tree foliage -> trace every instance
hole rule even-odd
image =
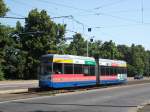
[[[84,39],[80,33],[76,33],[78,34],[73,35],[73,40],[70,44],[68,48],[68,51],[72,51],[67,53],[70,53],[68,54],[77,55],[82,55],[82,56],[86,55],[86,41],[85,43]]]
[[[120,52],[118,51],[117,47],[113,41],[111,39],[108,43],[107,41],[103,43],[105,44],[102,45],[101,52],[102,50],[101,55],[102,58],[115,59],[120,59],[122,56]]]
[[[5,16],[6,12],[9,10],[3,0],[0,0],[0,16]]]
[[[28,76],[25,78],[33,78],[37,77],[36,73],[37,69],[37,67],[39,64],[39,59],[41,55],[47,53],[48,50],[54,50],[60,52],[62,51],[58,48],[63,45],[64,36],[65,32],[65,25],[57,24],[53,22],[47,14],[46,11],[43,10],[39,12],[37,9],[34,9],[30,11],[28,16],[26,20],[25,21],[25,25],[23,29],[21,26],[22,25],[17,24],[16,29],[19,29],[25,32],[25,34],[24,35],[20,35],[21,38],[20,39],[22,46],[22,51],[27,51],[25,67],[26,70],[24,71],[26,76]]]
[[[87,50],[87,43],[89,51],[88,53],[90,57],[97,55],[101,58],[125,60],[128,64],[128,75],[133,76],[136,74],[141,74],[146,76],[150,76],[150,51],[146,51],[143,46],[139,45],[134,45],[129,46],[123,45],[116,45],[112,40],[103,42],[99,40],[96,40],[92,42],[88,40],[85,40],[81,33],[77,33],[72,36],[73,40],[68,44],[65,40],[65,35],[66,25],[62,24],[57,24],[53,21],[50,18],[45,10],[38,11],[37,9],[34,9],[29,12],[28,16],[25,21],[25,25],[23,27],[19,21],[16,23],[16,27],[13,28],[0,24],[0,80],[5,79],[3,78],[10,79],[30,79],[37,78],[37,69],[39,65],[41,55],[46,54],[48,50],[56,51],[56,53],[63,54],[70,54],[75,55],[86,56]],[[4,16],[8,9],[4,4],[2,0],[0,0],[0,7],[2,3],[4,6],[0,8],[0,16]]]
[[[15,44],[12,38],[11,39],[9,35],[13,30],[14,29],[7,26],[1,25],[0,26],[0,64],[2,67],[1,68],[1,72],[7,72],[6,71],[7,65],[9,65],[9,63],[7,63],[7,59],[6,56],[7,58],[9,54],[7,53],[9,48],[14,47],[14,43]],[[6,73],[5,76],[7,75]],[[3,74],[5,73],[1,73]]]

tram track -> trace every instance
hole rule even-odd
[[[150,83],[150,79],[145,79],[143,80],[137,80],[129,81],[126,83],[119,84],[115,84],[101,85],[97,86],[95,85],[91,86],[79,87],[75,87],[63,88],[57,89],[43,88],[45,89],[37,88],[33,88],[29,89],[29,93],[32,92],[30,93],[35,92],[35,93],[42,92],[48,92],[46,91],[50,92],[54,92],[55,93],[56,92],[57,93],[61,92],[59,93],[63,92],[61,93],[71,92],[80,91],[84,90],[82,91],[86,90],[101,89],[105,88],[118,87],[128,85],[140,84],[145,83]]]

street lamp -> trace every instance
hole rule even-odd
[[[89,56],[88,51],[89,53],[88,43],[88,39],[87,41],[87,46],[86,44],[87,50],[87,58]],[[91,32],[92,30],[92,28],[88,28],[88,32]],[[90,39],[90,42],[93,42],[94,35],[93,38]]]

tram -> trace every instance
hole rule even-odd
[[[41,57],[40,71],[39,76],[39,87],[44,88],[57,88],[74,87],[87,86],[92,85],[96,85],[96,63],[94,58],[90,57],[79,56],[71,55],[48,54],[47,54]],[[100,59],[99,60],[99,69],[100,79],[99,83],[104,85],[107,84],[114,84],[125,83],[127,80],[127,65],[125,61],[120,60]]]

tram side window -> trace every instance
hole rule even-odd
[[[118,68],[118,73],[121,74],[126,74],[127,73],[127,69],[122,67]]]
[[[120,74],[123,74],[124,72],[124,70],[121,66],[120,68]]]
[[[121,68],[119,66],[117,69],[117,73],[120,74],[121,74]]]
[[[94,76],[95,74],[95,66],[93,65],[84,65],[83,67],[83,71],[84,75],[90,76]]]
[[[127,74],[127,68],[124,68],[125,72],[124,70],[125,74]]]
[[[111,67],[107,66],[101,66],[101,75],[111,75]]]
[[[61,74],[62,72],[62,63],[53,63],[53,72],[56,74]]]
[[[84,75],[89,75],[89,66],[84,65],[83,67],[83,71]]]
[[[64,64],[64,73],[67,74],[73,74],[73,64]]]
[[[116,67],[110,67],[110,74],[112,75],[116,75],[118,72],[118,68]]]
[[[115,67],[114,68],[114,73],[115,75],[119,72],[118,71],[117,69],[119,68]]]
[[[110,65],[109,67],[109,75],[112,75],[111,71],[112,67]]]
[[[124,72],[124,70],[121,66],[120,68],[120,74],[123,74]]]
[[[105,71],[106,71],[104,66],[100,66],[101,70],[102,71],[100,71],[102,76],[107,74],[106,73]]]
[[[102,76],[107,75],[111,75],[111,67],[107,66],[101,66],[101,75],[104,75]]]
[[[113,75],[114,73],[113,67],[110,67],[110,75]]]
[[[106,75],[110,75],[110,67],[108,66],[105,67],[106,71]]]
[[[84,65],[78,64],[74,64],[74,74],[82,74],[83,72],[83,67],[82,66]]]
[[[126,74],[127,73],[127,69],[125,68],[123,68],[123,74]]]
[[[95,74],[95,66],[89,66],[90,71],[89,69],[89,75],[94,76]]]

